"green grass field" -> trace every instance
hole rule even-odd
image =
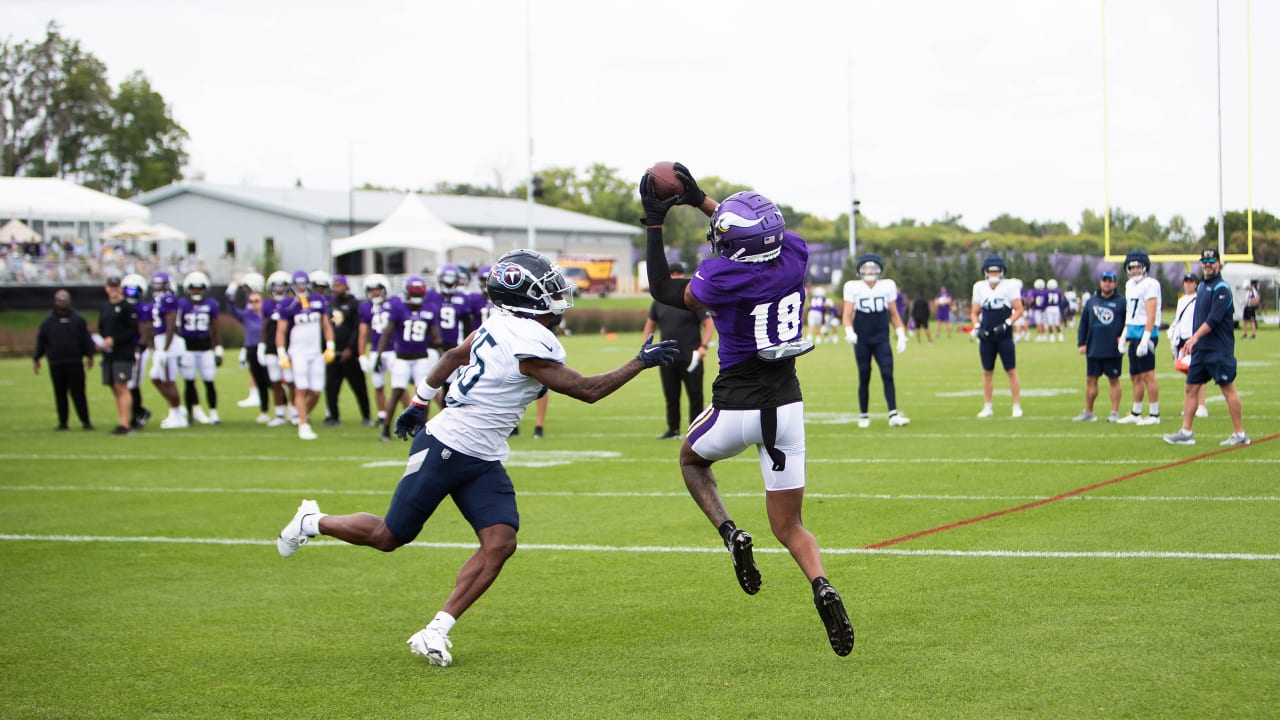
[[[345,394],[342,428],[315,427],[322,441],[304,444],[290,428],[266,429],[233,404],[245,396],[246,374],[232,365],[220,370],[223,426],[110,437],[109,392],[95,382],[89,390],[98,431],[56,433],[49,382],[24,360],[0,360],[4,402],[0,482],[0,566],[3,570],[0,718],[704,718],[857,717],[880,718],[1267,718],[1280,708],[1280,441],[1280,332],[1238,347],[1246,425],[1256,445],[1218,454],[1229,425],[1220,395],[1210,388],[1210,418],[1196,421],[1197,447],[1170,447],[1158,438],[1177,424],[1182,386],[1161,346],[1163,426],[1145,427],[1071,423],[1083,402],[1083,361],[1069,344],[1019,344],[1026,417],[1010,419],[1006,382],[997,377],[996,418],[978,421],[980,377],[975,346],[961,335],[897,356],[898,398],[911,426],[887,428],[879,379],[872,381],[872,428],[856,429],[856,375],[847,345],[823,345],[801,361],[808,421],[807,525],[819,536],[829,576],[844,595],[859,637],[850,657],[832,654],[802,575],[768,531],[757,460],[748,455],[717,465],[722,490],[738,524],[755,534],[764,587],[756,597],[741,593],[718,536],[686,494],[675,464],[676,443],[654,439],[664,428],[657,374],[652,371],[594,407],[554,396],[545,439],[535,440],[527,417],[508,464],[520,495],[523,544],[493,588],[453,629],[453,667],[431,667],[404,644],[439,608],[475,539],[448,502],[415,543],[389,555],[319,539],[283,561],[272,541],[303,497],[315,497],[327,513],[384,512],[408,445],[378,443]],[[571,364],[587,373],[609,370],[633,354],[640,338],[566,337]],[[867,551],[869,546],[986,515],[990,518]],[[1110,480],[1104,487],[1019,511],[1002,512]]]

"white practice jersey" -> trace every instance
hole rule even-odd
[[[1147,320],[1146,300],[1154,297],[1156,301],[1154,322],[1152,332],[1152,337],[1158,336],[1162,307],[1162,294],[1160,283],[1155,278],[1148,276],[1138,278],[1131,278],[1127,280],[1125,288],[1126,308],[1126,318],[1125,322],[1127,326],[1139,326],[1145,327]],[[1141,337],[1141,327],[1139,327],[1137,336],[1130,337]]]
[[[1004,278],[993,288],[988,280],[980,280],[973,285],[971,300],[972,304],[980,309],[980,323],[983,328],[993,327],[1012,315],[1014,302],[1021,299],[1022,282],[1014,278]]]
[[[843,301],[853,304],[855,312],[862,313],[887,313],[889,305],[894,303],[898,294],[898,287],[893,279],[881,278],[875,282],[874,286],[870,286],[863,280],[859,279],[846,282],[843,288]]]
[[[446,408],[427,423],[427,430],[444,444],[468,455],[487,460],[505,461],[509,453],[507,438],[520,421],[526,409],[546,388],[536,380],[519,372],[521,359],[539,358],[564,363],[566,352],[554,333],[537,321],[498,311],[492,314],[476,332],[471,344],[470,364],[461,368],[446,397]]]

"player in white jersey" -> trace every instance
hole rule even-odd
[[[973,328],[970,336],[979,341],[980,358],[983,371],[983,387],[984,405],[977,417],[985,418],[992,417],[993,379],[996,356],[1000,358],[1009,380],[1012,403],[1012,417],[1017,418],[1023,415],[1020,405],[1020,381],[1016,368],[1016,359],[1013,329],[1025,312],[1021,297],[1022,284],[1018,280],[1004,277],[1007,267],[999,255],[991,255],[985,261],[983,267],[985,278],[974,284],[970,311]]]
[[[1150,275],[1150,259],[1145,251],[1135,250],[1127,254],[1125,264],[1128,276],[1124,294],[1126,301],[1126,330],[1122,344],[1122,350],[1127,347],[1130,374],[1133,387],[1133,402],[1130,414],[1118,421],[1123,424],[1154,425],[1160,422],[1158,385],[1155,370],[1162,300],[1162,291],[1159,281]],[[1148,406],[1148,415],[1144,418],[1141,414],[1144,395]]]
[[[902,427],[911,421],[897,409],[893,352],[890,345],[889,330],[892,325],[896,332],[896,350],[899,354],[905,352],[908,342],[903,320],[899,315],[895,301],[898,295],[898,289],[893,279],[883,278],[884,262],[877,254],[867,253],[859,257],[856,269],[860,278],[846,282],[843,288],[842,323],[847,340],[853,347],[858,376],[859,428],[870,427],[869,406],[869,387],[873,357],[879,369],[888,411],[888,423],[890,427]]]
[[[341,516],[323,515],[314,501],[306,499],[278,537],[278,551],[287,558],[311,537],[322,534],[389,553],[413,540],[442,501],[449,496],[476,532],[481,547],[461,566],[453,591],[430,623],[407,640],[411,650],[434,665],[447,666],[452,660],[448,635],[456,620],[487,590],[515,550],[519,519],[513,485],[503,464],[508,454],[507,438],[531,402],[550,389],[590,403],[607,396],[648,367],[671,364],[679,353],[675,341],[646,342],[637,356],[609,373],[586,378],[565,364],[565,350],[551,329],[572,304],[573,288],[556,264],[531,250],[513,250],[494,263],[487,278],[489,295],[498,310],[460,345],[446,353],[417,388],[409,408],[395,422],[397,437],[414,438],[408,463],[384,518],[365,513]],[[426,406],[454,370],[461,372],[448,391],[445,408],[424,427]]]

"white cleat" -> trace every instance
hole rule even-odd
[[[313,432],[309,423],[305,423],[298,426],[298,435],[301,440],[314,440],[319,437]]]
[[[272,420],[271,416],[265,413],[260,413],[255,420],[256,423],[261,424],[269,424]]]
[[[1137,421],[1136,424],[1142,426],[1158,425],[1160,422],[1160,415],[1155,415],[1153,416],[1148,416]]]
[[[277,427],[285,425],[288,421],[284,418],[278,416],[266,422],[268,427]]]
[[[1020,418],[1023,416],[1023,412],[1020,406],[1014,405],[1011,412],[1011,417],[1016,418]]]
[[[407,643],[414,654],[427,657],[430,664],[446,668],[453,661],[449,649],[453,646],[447,635],[429,626],[416,633],[408,639]]]
[[[1081,414],[1072,419],[1073,422],[1096,422],[1097,418],[1092,412],[1086,411],[1082,411]]]
[[[980,411],[977,415],[978,418],[989,418],[994,416],[993,408],[987,407]]]
[[[1195,412],[1195,417],[1201,418],[1205,418],[1209,417],[1209,413],[1206,406],[1200,405]]]
[[[911,419],[900,413],[891,416],[888,421],[889,427],[902,427],[908,425]]]
[[[1225,440],[1219,443],[1220,446],[1227,447],[1242,445],[1251,445],[1251,440],[1247,435],[1247,433],[1242,432],[1240,433],[1234,433]]]
[[[259,403],[258,399],[256,395],[251,395],[235,404],[240,408],[249,408],[257,406]]]
[[[207,425],[212,424],[212,420],[205,412],[201,406],[195,406],[191,412],[192,417],[196,423]]]
[[[1132,413],[1115,421],[1119,424],[1138,424],[1142,419],[1140,415]]]
[[[1196,445],[1193,432],[1180,429],[1177,433],[1163,435],[1164,442],[1174,445]]]
[[[858,419],[857,423],[857,427],[863,429],[869,428],[871,424],[869,417],[863,416]]]
[[[302,529],[302,523],[304,518],[310,515],[319,514],[318,502],[312,500],[303,500],[294,517],[281,531],[277,540],[277,547],[281,556],[286,558],[292,556],[300,546],[308,541],[309,537]]]
[[[159,424],[161,429],[180,429],[187,428],[189,425],[188,421],[185,416],[178,414],[172,414]]]

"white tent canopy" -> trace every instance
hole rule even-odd
[[[15,218],[5,223],[0,229],[0,242],[8,243],[13,242],[21,243],[38,242],[41,240],[41,236],[33,231],[26,224]]]
[[[129,219],[145,221],[150,218],[150,208],[56,178],[0,177],[0,218],[15,218],[54,221],[90,221],[114,223]]]
[[[447,251],[460,247],[479,248],[492,255],[494,246],[492,238],[465,232],[449,225],[430,212],[415,195],[409,194],[403,201],[385,220],[368,230],[349,237],[333,239],[330,245],[331,255],[336,256],[369,249],[388,248],[409,248],[422,250],[432,253],[437,267],[447,261]]]

